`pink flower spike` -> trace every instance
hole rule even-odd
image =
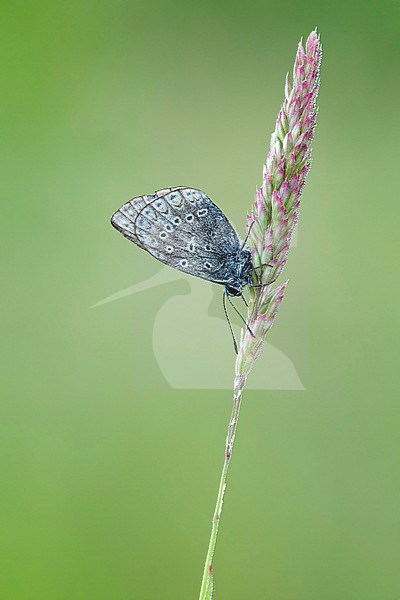
[[[319,70],[322,53],[319,37],[315,31],[309,35],[305,45],[299,44],[294,65],[292,84],[288,74],[285,78],[285,98],[277,116],[275,130],[271,135],[270,146],[263,169],[262,185],[256,194],[252,212],[254,220],[249,244],[258,254],[258,264],[265,266],[257,270],[257,276],[267,287],[261,289],[260,294],[265,294],[269,285],[284,269],[293,231],[297,222],[301,196],[310,166],[311,148],[317,116],[316,102],[319,86]],[[265,265],[264,257],[268,257],[268,261]]]

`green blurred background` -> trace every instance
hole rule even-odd
[[[130,245],[109,227],[109,215],[126,199],[167,185],[188,184],[206,190],[242,231],[282,97],[284,75],[292,66],[298,40],[318,25],[324,47],[319,123],[314,146],[314,164],[304,193],[297,248],[291,253],[287,273],[291,281],[270,341],[293,360],[306,391],[248,391],[243,407],[215,563],[216,599],[343,600],[394,600],[400,598],[399,557],[399,407],[395,392],[398,307],[393,246],[399,230],[396,222],[399,132],[399,3],[392,0],[369,2],[249,2],[73,1],[67,2],[3,2],[1,48],[2,239],[4,264],[2,270],[2,472],[1,513],[3,536],[1,598],[16,600],[197,598],[231,406],[231,391],[173,390],[164,378],[151,349],[154,317],[169,298],[189,293],[186,282],[174,282],[92,309],[98,300],[158,273],[160,264]],[[209,315],[221,316],[220,289],[215,288]],[[196,340],[185,339],[187,354]],[[226,353],[233,352],[227,330]]]

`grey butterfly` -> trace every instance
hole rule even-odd
[[[240,296],[244,287],[251,284],[253,267],[250,252],[241,241],[226,216],[202,191],[184,186],[157,190],[154,194],[136,197],[124,204],[112,215],[111,224],[127,238],[162,262],[183,272],[223,285],[228,296]]]

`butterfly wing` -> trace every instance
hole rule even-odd
[[[189,274],[219,283],[228,283],[232,276],[232,265],[240,247],[240,241],[237,234],[223,212],[200,190],[182,186],[160,190],[154,194],[137,197],[124,204],[111,218],[111,224],[127,238],[165,264]]]

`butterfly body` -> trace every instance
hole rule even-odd
[[[245,286],[251,284],[251,274],[253,270],[250,251],[244,246],[236,232],[225,215],[202,191],[184,186],[161,189],[153,194],[136,197],[123,205],[112,215],[111,224],[127,238],[165,264],[189,274],[223,285],[227,294],[231,296],[239,296]]]

